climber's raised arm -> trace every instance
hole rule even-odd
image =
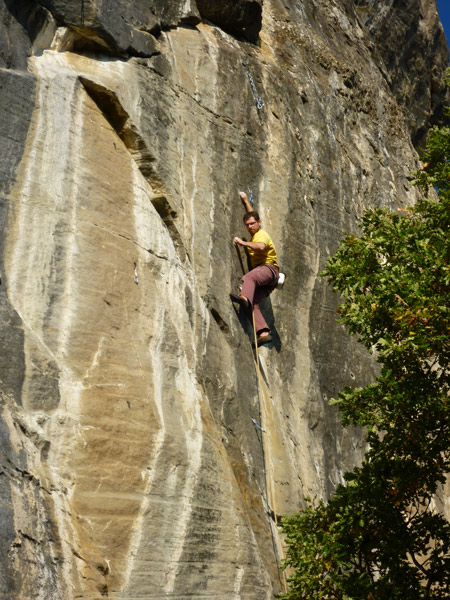
[[[244,205],[246,212],[251,212],[253,211],[253,207],[251,205],[246,193],[241,191],[239,194],[241,200]]]

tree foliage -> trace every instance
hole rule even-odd
[[[369,448],[361,465],[345,475],[345,485],[341,485],[327,505],[310,503],[306,509],[282,520],[288,548],[286,566],[290,568],[290,592],[282,596],[285,600],[389,600],[450,599],[450,525],[436,507],[436,493],[449,471],[450,459],[449,369],[450,347],[450,139],[449,128],[431,129],[422,158],[424,168],[417,173],[415,182],[428,196],[412,207],[400,212],[378,209],[366,212],[362,220],[360,236],[347,235],[334,256],[327,263],[324,274],[341,294],[340,319],[380,362],[380,375],[366,388],[345,389],[333,403],[338,404],[344,425],[354,424],[365,427]]]

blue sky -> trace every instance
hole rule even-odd
[[[450,0],[437,0],[437,6],[441,21],[443,25],[447,40],[450,46]]]

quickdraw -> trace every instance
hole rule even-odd
[[[262,110],[264,106],[264,102],[260,96],[259,96],[252,76],[250,72],[246,71],[247,76],[256,102],[256,106],[258,110]]]
[[[254,207],[253,193],[251,189],[249,187],[248,189],[249,194],[248,198],[249,196],[249,201],[252,207]]]

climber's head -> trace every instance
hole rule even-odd
[[[243,218],[244,223],[247,229],[252,236],[261,229],[261,221],[259,215],[256,211],[246,212]]]

